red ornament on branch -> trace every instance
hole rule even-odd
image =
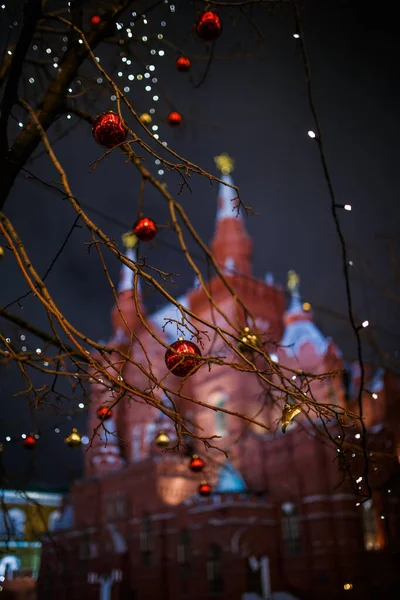
[[[173,112],[171,112],[168,117],[168,121],[169,125],[175,127],[181,124],[182,118],[181,114],[175,111]]]
[[[206,482],[204,480],[200,485],[198,489],[199,496],[206,497],[210,496],[212,489],[210,485]]]
[[[127,135],[127,131],[122,120],[119,115],[111,111],[100,114],[96,117],[93,123],[92,130],[95,141],[99,144],[106,147],[111,148],[125,141]]]
[[[197,455],[195,453],[192,458],[189,466],[190,470],[197,473],[202,471],[205,465],[204,461]]]
[[[157,228],[155,222],[151,219],[147,217],[142,217],[137,220],[133,228],[133,232],[140,241],[148,242],[152,240],[156,236],[157,232]]]
[[[184,377],[193,372],[198,368],[199,364],[198,358],[201,357],[201,352],[197,345],[190,341],[186,341],[182,338],[180,338],[170,346],[165,355],[165,362],[168,369],[175,375],[179,377]]]
[[[33,434],[29,434],[31,435],[27,435],[25,439],[23,440],[23,444],[25,448],[30,450],[34,448],[36,444],[36,439]]]
[[[98,25],[101,21],[101,17],[98,15],[93,15],[90,20],[93,25]]]
[[[189,58],[185,56],[181,56],[177,59],[176,63],[176,67],[179,72],[188,72],[191,66],[191,62]]]
[[[196,31],[199,37],[204,41],[213,41],[217,39],[222,32],[222,22],[219,16],[215,12],[211,11],[205,11],[199,18],[196,25]]]
[[[104,421],[110,419],[112,416],[112,411],[109,407],[105,406],[102,406],[98,408],[97,412],[97,416],[100,420]]]

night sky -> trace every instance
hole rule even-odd
[[[262,11],[257,22],[264,44],[260,50],[255,29],[242,20],[234,26],[227,15],[224,33],[216,48],[216,58],[204,83],[195,89],[188,76],[175,73],[175,54],[166,48],[166,55],[156,63],[160,87],[159,113],[166,116],[173,107],[184,115],[183,125],[175,131],[160,125],[160,137],[181,154],[217,176],[213,156],[225,151],[237,161],[233,176],[245,204],[250,204],[258,215],[247,217],[247,228],[254,241],[253,274],[260,278],[270,270],[277,281],[285,285],[287,270],[294,269],[300,274],[302,295],[312,304],[317,325],[339,345],[347,361],[355,357],[355,342],[346,314],[346,300],[340,249],[330,210],[330,202],[315,143],[306,134],[314,126],[309,107],[300,52],[294,36],[294,21],[289,7],[280,7],[272,16]],[[400,329],[398,322],[399,281],[384,242],[391,235],[400,268],[399,237],[399,118],[398,37],[388,5],[383,16],[366,13],[364,2],[305,2],[304,24],[318,112],[321,120],[327,158],[338,202],[351,204],[354,211],[340,214],[353,268],[351,272],[357,318],[371,321],[371,334],[393,363],[399,365]],[[81,123],[54,147],[66,171],[77,199],[107,216],[87,212],[110,236],[119,239],[136,219],[139,177],[116,151],[91,174],[88,167],[102,152],[92,139],[89,124]],[[87,252],[88,232],[77,228],[46,281],[54,298],[79,330],[98,340],[106,340],[110,333],[111,293],[96,254]],[[44,273],[62,243],[76,215],[62,197],[21,175],[4,209],[18,231],[38,272]],[[46,408],[38,417],[43,436],[33,457],[14,442],[4,451],[6,469],[20,485],[62,486],[80,474],[80,453],[72,454],[61,442],[74,424],[85,432],[85,416],[74,417],[70,422]],[[32,430],[31,414],[23,397],[12,397],[23,385],[15,369],[0,367],[0,396],[1,400],[0,439]],[[178,243],[171,231],[161,230],[155,243],[144,250],[149,263],[176,275],[169,289],[177,297],[190,287],[194,278],[178,249]],[[218,186],[194,176],[180,199],[204,241],[212,239]],[[203,53],[202,45],[190,35],[194,9],[177,2],[177,13],[163,32],[166,38],[190,52]],[[28,290],[9,252],[1,264],[0,306],[4,306]],[[32,297],[9,309],[48,331],[44,309]],[[146,213],[160,223],[167,223],[166,201],[147,187],[145,197]],[[57,176],[47,157],[40,156],[27,167],[44,181],[54,181]],[[0,330],[17,341],[22,332],[3,320]],[[254,50],[253,59],[218,60],[219,55],[247,53]],[[172,193],[179,191],[177,176],[168,174],[163,177]],[[162,303],[162,299],[148,292],[145,299],[150,311]],[[108,265],[114,281],[118,281],[120,264],[110,259]],[[193,81],[198,83],[204,69],[204,61],[193,68]],[[138,93],[138,112],[144,112],[151,105]],[[379,362],[366,343],[365,355]],[[380,282],[391,289],[395,299],[390,299]],[[41,344],[27,333],[29,346]],[[108,49],[98,50],[107,63]],[[134,84],[128,97],[136,102]],[[61,421],[59,436],[52,430]],[[206,272],[200,254],[198,264]]]

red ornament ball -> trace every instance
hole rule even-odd
[[[97,416],[99,419],[104,421],[110,419],[112,416],[112,410],[106,406],[101,406],[97,411]]]
[[[34,448],[36,444],[36,440],[34,436],[32,435],[27,435],[25,439],[23,440],[23,444],[26,449],[32,449]]]
[[[93,15],[91,18],[91,23],[94,25],[98,25],[101,21],[101,17],[98,15]]]
[[[207,497],[210,496],[212,489],[210,485],[206,482],[202,482],[199,487],[198,490],[199,495],[203,497]]]
[[[182,120],[182,115],[179,113],[175,111],[173,112],[171,112],[168,117],[168,124],[174,127],[179,126]]]
[[[93,123],[92,130],[95,141],[99,144],[106,147],[111,148],[125,141],[127,134],[127,132],[123,122],[119,115],[111,111],[100,114],[96,117]]]
[[[201,357],[201,351],[195,343],[181,339],[179,339],[170,346],[165,355],[165,362],[168,369],[177,377],[184,377],[195,370],[199,365],[198,357]]]
[[[177,70],[180,72],[188,72],[191,66],[191,62],[189,58],[184,56],[181,56],[177,59],[176,64]]]
[[[151,219],[147,217],[142,217],[137,220],[133,228],[133,232],[140,241],[148,242],[152,240],[156,236],[157,232],[157,228],[155,222]]]
[[[219,16],[215,12],[211,11],[205,11],[199,18],[196,25],[196,31],[199,37],[204,41],[213,41],[217,39],[222,32],[222,22]]]
[[[201,472],[205,465],[204,461],[197,455],[193,455],[192,459],[191,459],[189,467],[191,471],[196,472]]]

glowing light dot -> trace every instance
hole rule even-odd
[[[154,134],[154,136],[153,137],[158,140],[159,139],[159,135],[158,134]]]
[[[137,80],[139,80],[139,81],[143,79],[143,75],[139,74],[137,76]]]
[[[150,78],[150,74],[146,72],[144,75],[145,78]]]
[[[126,92],[126,93],[130,91],[130,87],[129,86],[125,86],[124,88],[124,92]]]
[[[97,77],[97,83],[100,84],[104,81],[103,80],[100,76],[98,79]]]
[[[124,76],[123,75],[123,74],[121,71],[116,74],[120,77]]]
[[[292,378],[292,380],[296,380],[296,375],[293,375]]]
[[[26,434],[22,434],[21,436],[23,440],[24,439],[27,437]]]
[[[27,349],[27,347],[26,346],[22,346],[22,348],[21,348],[24,353]]]
[[[10,338],[6,338],[6,342],[9,343],[11,342],[11,339]]]
[[[158,101],[159,99],[160,98],[156,95],[154,96],[153,97],[153,101]]]
[[[109,98],[113,101],[117,100],[116,99],[116,96],[114,95],[113,95]]]
[[[43,351],[39,348],[37,348],[36,351],[37,354],[41,354],[42,352]]]
[[[356,439],[360,439],[361,437],[361,436],[358,432],[355,436]]]
[[[11,437],[7,436],[6,439],[7,442],[11,441]]]
[[[38,48],[38,47],[36,44],[32,46],[32,49],[36,51]]]
[[[150,85],[147,85],[145,88],[146,91],[151,91],[151,89],[152,89]]]
[[[386,516],[382,515],[379,517],[383,520],[386,518],[384,517]]]
[[[82,403],[79,403],[78,406],[81,410],[82,409],[86,406]]]
[[[47,367],[49,366],[49,362],[45,361],[47,362],[44,362],[44,366]]]
[[[23,123],[21,122],[19,122],[19,127],[23,128],[21,127],[23,127]]]
[[[158,130],[158,126],[157,125],[153,125],[152,128],[153,131],[157,131]]]
[[[354,264],[352,260],[349,260],[348,264],[350,265],[348,266],[353,266]]]
[[[150,52],[151,55],[155,55],[156,54],[156,50],[155,49],[151,49]]]
[[[47,48],[46,51],[46,53],[50,54],[51,52],[51,48]]]
[[[66,117],[68,120],[72,118],[72,117],[69,113]]]
[[[162,21],[161,24],[162,27],[165,27],[166,26],[166,22],[164,21]]]
[[[152,79],[152,83],[156,84],[158,81],[159,80],[155,77],[153,78]]]
[[[156,158],[155,163],[157,165],[161,164],[161,162],[158,158],[157,160]]]
[[[357,478],[356,482],[359,483],[361,482],[363,478],[362,477],[361,475],[359,478]]]
[[[25,335],[21,335],[20,338],[21,340],[25,340],[26,338],[26,336]]]
[[[150,114],[154,114],[155,113],[155,109],[153,108],[152,107],[149,111]]]
[[[346,204],[345,203],[344,208],[346,211],[350,211],[352,210],[352,206],[350,204]]]
[[[87,445],[89,442],[89,438],[86,436],[82,436],[82,444]]]
[[[54,432],[55,430],[55,433],[59,434],[57,433],[60,433],[60,429],[59,428],[55,428]]]
[[[33,84],[35,81],[36,80],[32,77],[30,78],[29,79],[29,83]]]
[[[294,33],[293,36],[295,39],[299,39],[300,37],[301,36],[297,33]]]
[[[80,39],[77,41],[81,44],[83,44],[83,41]]]
[[[316,135],[314,131],[310,130],[309,132],[308,130],[308,136],[311,138],[316,138]]]
[[[147,36],[143,36],[142,39],[143,42],[147,42],[148,40]]]
[[[366,320],[362,322],[362,327],[365,328],[369,326],[369,322],[370,321]]]
[[[164,174],[164,170],[160,169],[158,172],[159,175],[163,175]]]
[[[128,80],[132,81],[133,79],[134,81],[134,76],[135,75],[131,74],[128,76]]]
[[[359,507],[360,505],[360,503],[356,503],[356,507]]]
[[[163,33],[162,35],[161,33],[157,35],[157,38],[160,40],[164,39],[163,38]],[[163,52],[163,54],[159,53],[161,56],[165,54],[164,53],[162,50],[161,52]]]
[[[372,396],[373,399],[378,399],[378,395],[375,393],[373,393]]]
[[[158,56],[164,56],[165,53],[164,50],[159,50],[158,54],[160,55]]]
[[[150,65],[149,67],[149,71],[154,71],[155,70],[155,66],[154,65]]]

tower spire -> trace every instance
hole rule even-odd
[[[234,184],[231,174],[234,168],[234,160],[224,153],[214,158],[217,167],[221,172],[221,183],[219,184],[218,203],[216,218],[216,230],[212,244],[212,249],[217,261],[222,267],[228,264],[235,264],[235,269],[238,274],[251,274],[252,242],[245,228],[243,219],[239,205],[239,200],[237,191],[233,188]]]
[[[123,263],[121,270],[120,279],[118,287],[118,307],[116,304],[112,310],[112,322],[114,335],[113,337],[115,342],[122,343],[130,340],[134,331],[140,324],[140,318],[138,312],[140,309],[140,315],[144,313],[139,277],[135,277],[135,271],[130,267]],[[122,238],[125,249],[125,256],[134,264],[137,260],[136,245],[138,240],[134,234],[130,232],[123,235]],[[138,301],[138,307],[136,306],[135,295]]]

